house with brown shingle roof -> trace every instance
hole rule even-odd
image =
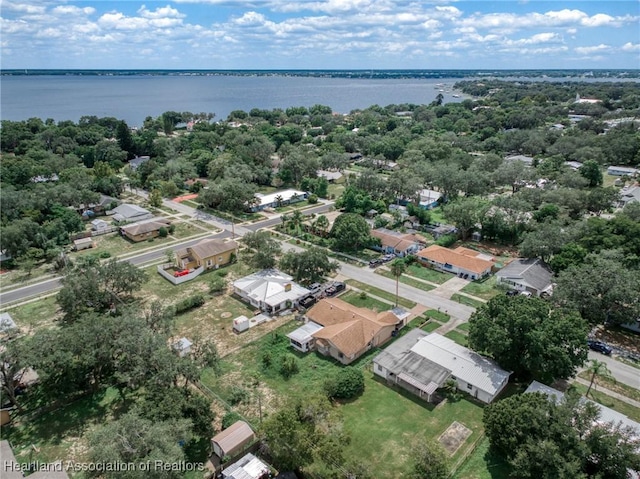
[[[194,269],[200,267],[207,269],[217,268],[231,262],[237,251],[238,243],[234,241],[227,241],[215,238],[205,239],[192,246],[182,249],[176,250],[176,261],[178,266],[185,270]]]
[[[365,308],[356,307],[338,298],[327,298],[320,301],[306,313],[306,320],[321,327],[309,335],[310,345],[306,350],[314,349],[324,355],[333,357],[344,364],[349,364],[369,350],[382,344],[391,338],[400,329],[405,326],[408,316],[405,311],[400,308],[390,311],[378,312]],[[293,346],[293,341],[296,336],[295,331],[289,336]]]
[[[490,256],[468,248],[460,247],[453,250],[436,245],[432,245],[417,253],[416,257],[421,264],[432,267],[439,270],[449,272],[460,276],[468,275],[468,279],[475,280],[490,274],[494,265],[494,258]]]
[[[122,227],[120,229],[121,234],[134,242],[138,242],[154,238],[159,236],[160,229],[164,227],[165,228],[170,225],[170,220],[163,218],[157,218],[153,220],[130,224]]]
[[[413,234],[404,234],[384,228],[378,228],[371,231],[371,236],[380,239],[381,246],[374,245],[370,248],[381,251],[384,253],[393,253],[399,256],[403,256],[417,252],[426,241],[423,238]]]

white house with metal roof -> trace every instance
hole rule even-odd
[[[296,304],[298,300],[304,296],[308,295],[310,291],[294,282],[292,277],[275,269],[267,269],[252,274],[237,280],[233,284],[233,292],[253,306],[271,314],[290,308]]]
[[[305,200],[309,194],[303,191],[291,189],[287,189],[267,194],[257,193],[255,194],[256,202],[252,207],[252,211],[260,211],[266,208],[274,208],[294,203]]]
[[[491,403],[507,384],[511,373],[502,369],[494,362],[465,347],[459,345],[448,338],[436,333],[429,334],[419,329],[414,329],[392,344],[373,359],[374,373],[412,392],[420,397],[430,400],[432,394],[449,379],[455,380],[459,389],[486,403]]]
[[[252,454],[248,453],[237,461],[225,468],[221,473],[222,479],[267,479],[270,475],[270,471],[269,466]]]
[[[550,268],[541,259],[535,258],[531,259],[525,258],[518,258],[511,262],[495,274],[497,284],[504,284],[510,288],[520,291],[527,291],[537,296],[546,295],[551,295],[553,288],[552,280],[553,274]]]
[[[154,218],[151,212],[137,205],[124,203],[120,205],[112,210],[107,211],[107,215],[113,216],[114,221],[126,221],[130,222],[139,221]]]
[[[288,334],[287,336],[290,340],[290,345],[295,349],[301,352],[305,353],[313,349],[315,339],[313,334],[323,329],[323,326],[312,321],[308,321],[307,323]]]

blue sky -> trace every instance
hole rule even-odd
[[[334,0],[249,0],[97,1],[2,0],[0,5],[2,68],[173,69],[557,69],[640,68],[640,4],[639,0],[573,1],[510,1]]]

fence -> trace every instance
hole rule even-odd
[[[157,268],[158,273],[166,279],[175,285],[181,284],[185,282],[193,279],[199,275],[204,271],[204,267],[199,267],[195,269],[189,273],[185,275],[177,277],[167,272],[166,270],[175,266],[171,263],[163,263],[165,264],[158,265]]]

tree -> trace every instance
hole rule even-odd
[[[269,269],[275,267],[276,263],[276,257],[281,253],[281,249],[277,240],[273,238],[269,232],[265,231],[247,233],[243,238],[243,240],[249,249],[250,253],[247,262],[257,269]]]
[[[412,470],[409,477],[413,479],[448,479],[450,472],[447,454],[441,445],[434,441],[422,441],[412,448]]]
[[[63,286],[56,299],[65,314],[65,321],[74,321],[87,311],[104,312],[108,310],[121,307],[130,297],[133,293],[141,289],[142,285],[146,279],[146,273],[128,262],[119,262],[114,259],[102,265],[96,261],[80,263],[66,274],[62,281]]]
[[[588,396],[591,389],[594,384],[596,377],[601,377],[606,378],[613,379],[610,371],[606,363],[597,359],[589,360],[589,365],[586,371],[591,374],[590,383],[585,396],[589,397]]]
[[[337,270],[338,264],[331,261],[324,250],[315,247],[303,252],[288,251],[281,257],[279,265],[282,270],[292,275],[295,281],[309,284],[318,281],[322,281],[325,276]]]
[[[530,376],[546,380],[572,377],[587,358],[587,325],[576,312],[559,309],[551,309],[546,301],[536,298],[529,298],[520,295],[513,297],[501,295],[492,299],[474,312],[469,321],[469,344],[472,349],[489,353],[503,368],[514,372],[515,376],[520,378]]]
[[[557,285],[554,289],[553,301],[557,304],[575,309],[580,312],[581,316],[593,324],[626,324],[630,319],[640,317],[640,276],[634,272],[623,263],[623,258],[617,253],[603,251],[597,254],[589,254],[582,263],[571,265],[559,273],[556,280]]]
[[[326,234],[330,224],[328,218],[324,215],[319,215],[313,223],[313,227],[316,234],[324,237]]]
[[[460,232],[462,240],[465,241],[480,220],[482,211],[485,203],[476,198],[462,198],[444,206],[443,211],[446,217],[457,227]]]
[[[233,213],[241,213],[250,208],[255,199],[256,186],[252,183],[248,183],[242,179],[233,177],[235,178],[224,178],[209,184],[208,188],[201,190],[197,199],[203,204],[212,208]]]
[[[191,437],[191,421],[182,419],[162,421],[153,421],[144,418],[135,412],[129,412],[118,419],[99,427],[91,432],[88,437],[90,461],[96,464],[133,464],[137,466],[144,465],[149,461],[152,469],[157,460],[170,467],[156,467],[153,471],[153,477],[160,479],[182,478],[185,472],[170,466],[184,462],[185,456],[180,444],[189,441]],[[133,479],[149,477],[149,472],[143,467],[127,471],[127,477]],[[96,477],[113,478],[122,478],[122,471],[98,471],[92,475]]]
[[[579,173],[586,179],[589,181],[589,187],[594,187],[602,185],[603,181],[603,177],[600,165],[596,161],[592,160],[586,160],[583,164],[579,169]]]
[[[11,404],[21,409],[20,403],[18,400],[18,387],[29,365],[28,348],[23,347],[25,342],[22,338],[16,338],[3,344],[3,348],[0,352],[0,388],[3,398],[7,399]]]
[[[365,387],[364,376],[361,370],[354,367],[349,366],[344,368],[339,369],[335,376],[326,380],[324,384],[324,389],[327,395],[331,399],[351,399],[360,396],[364,391]]]
[[[405,272],[407,267],[406,262],[403,258],[396,258],[390,265],[390,270],[392,274],[396,279],[396,298],[395,305],[398,306],[399,286],[399,279],[401,275]]]
[[[162,204],[163,200],[161,191],[158,189],[152,189],[149,195],[149,202],[150,206],[157,208],[158,208],[163,205]]]
[[[354,213],[343,213],[337,217],[334,223],[330,234],[334,241],[334,246],[337,250],[344,251],[350,251],[357,250],[372,243],[372,238],[370,232],[370,227],[363,217]]]

